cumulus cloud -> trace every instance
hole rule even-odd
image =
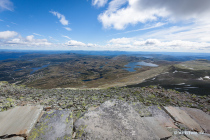
[[[94,50],[92,49],[97,50],[104,47],[105,46],[101,46],[97,44],[89,43],[86,44],[82,42],[74,40],[71,40],[65,43],[62,43],[62,46],[66,47],[68,49],[72,49],[76,50],[74,49],[79,50]]]
[[[106,5],[104,4],[106,4],[108,0],[92,0],[92,5],[98,7],[102,7]]]
[[[18,45],[27,46],[34,46],[38,47],[43,46],[48,46],[53,44],[51,43],[46,39],[35,39],[33,35],[26,36],[25,38],[20,36],[19,34],[19,36],[14,38],[9,38],[11,39],[3,41],[2,40],[1,45],[13,45],[13,46],[15,45],[20,46]]]
[[[66,43],[64,43],[68,46],[73,46],[77,47],[82,46],[86,46],[86,44],[75,40],[71,40],[69,41]]]
[[[172,21],[187,20],[194,20],[196,21],[209,19],[208,16],[210,13],[210,7],[209,9],[210,1],[208,0],[112,0],[109,4],[108,9],[102,13],[98,16],[98,20],[103,23],[103,27],[108,28],[114,28],[120,30],[126,28],[126,26],[130,25],[134,25],[138,23],[144,23],[152,21],[156,21],[160,18],[164,18]]]
[[[135,41],[133,44],[137,46],[141,46],[150,45],[160,45],[160,41],[156,39],[148,39],[145,41]]]
[[[68,25],[69,24],[68,20],[66,20],[65,16],[59,13],[60,12],[50,11],[50,13],[52,13],[55,17],[56,15],[58,19],[61,19],[59,20],[62,25]]]
[[[9,0],[0,0],[0,11],[9,10],[9,11],[13,11],[14,9],[13,3]]]
[[[147,39],[145,40],[133,38],[126,38],[127,39],[125,40],[129,40],[128,42],[122,43],[125,39],[125,38],[118,38],[116,39],[111,39],[111,40],[107,42],[111,44],[107,44],[106,47],[110,48],[121,49],[133,50],[148,51],[180,51],[178,52],[187,51],[194,51],[205,50],[209,52],[210,43],[198,42],[188,41],[176,40],[166,41],[162,41],[158,39]],[[122,40],[122,42],[120,41]]]
[[[179,18],[183,19],[198,18],[203,15],[208,16],[206,15],[210,13],[209,4],[210,6],[210,1],[208,0],[175,0],[177,1],[171,0],[157,0],[159,1],[153,0],[138,0],[136,4],[142,8],[151,10],[152,9],[164,9],[164,10],[167,16],[168,15],[172,16],[172,18],[181,19]],[[157,15],[159,14],[157,13],[156,13]]]
[[[27,41],[32,42],[34,40],[34,36],[32,35],[28,36],[26,38]]]
[[[51,43],[46,39],[36,39],[35,40],[34,35],[30,35],[25,37],[26,38],[22,37],[21,36],[21,35],[14,31],[2,31],[4,32],[0,32],[0,46],[19,46],[17,47],[26,46],[34,46],[38,47],[43,46],[49,46],[53,44]]]
[[[0,39],[7,39],[12,38],[18,35],[18,33],[14,31],[2,31],[4,32],[0,32]]]
[[[131,38],[126,38],[125,37],[121,38],[111,39],[112,40],[108,41],[108,43],[119,44],[129,44],[131,42]]]
[[[88,42],[87,47],[96,47],[100,45],[89,43]]]

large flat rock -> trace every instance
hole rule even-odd
[[[155,105],[156,106],[149,106],[147,109],[152,115],[159,123],[161,126],[172,128],[176,128],[176,129],[178,128],[174,123],[173,119],[159,106]]]
[[[191,117],[204,129],[205,133],[209,133],[210,135],[210,116],[204,112],[198,109],[190,108],[183,107],[180,109],[182,109],[187,112],[188,115],[189,113],[190,117]]]
[[[71,111],[69,110],[50,110],[52,111],[45,112],[38,123],[37,123],[35,127],[28,138],[28,140],[42,140],[40,139],[47,140],[57,140],[57,139],[61,140],[72,139],[73,123],[73,115]]]
[[[161,126],[157,120],[153,117],[144,117],[143,119],[145,123],[146,123],[148,127],[150,127],[157,136],[161,139],[163,139],[168,138],[172,136],[172,132],[169,132],[165,127]]]
[[[149,117],[153,115],[148,111],[147,107],[148,109],[148,106],[145,106],[143,103],[139,102],[134,102],[130,104],[134,109],[137,113],[140,113],[138,114],[142,117]]]
[[[8,111],[0,112],[0,138],[1,136],[10,135],[17,135],[25,137],[27,137],[36,123],[39,118],[41,113],[43,109],[43,107],[39,106],[16,106],[16,107],[9,110]]]
[[[89,111],[82,117],[75,122],[76,137],[80,139],[87,139],[102,140],[100,139],[116,140],[120,139],[121,140],[156,140],[160,138],[152,131],[152,129],[147,126],[143,120],[135,110],[127,103],[123,101],[119,100],[109,100],[104,103],[96,109],[92,111]]]
[[[204,131],[203,130],[198,123],[194,120],[184,111],[177,107],[174,107],[170,106],[168,107],[164,107],[166,110],[171,116],[172,117],[178,122],[183,124],[189,128],[187,129],[194,130],[200,132]]]

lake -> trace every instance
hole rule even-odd
[[[151,63],[147,63],[142,61],[140,62],[131,62],[128,64],[124,66],[129,68],[122,68],[130,72],[134,72],[137,71],[133,68],[141,68],[141,66],[157,67],[158,67],[158,65]]]
[[[48,65],[44,65],[41,67],[32,68],[32,71],[29,73],[32,74],[38,70],[44,68],[48,66],[49,64]]]

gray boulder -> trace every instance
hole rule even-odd
[[[157,121],[158,121],[161,126],[169,128],[173,128],[178,129],[178,128],[174,123],[174,122],[170,116],[164,111],[162,107],[155,105],[153,106],[149,106],[147,109]]]
[[[147,125],[148,126],[152,129],[155,134],[161,139],[165,139],[170,137],[172,136],[172,132],[170,132],[163,126],[159,124],[159,120],[158,122],[154,117],[144,117],[143,119]]]
[[[95,140],[99,139],[102,140],[106,139],[110,140],[114,140],[118,139],[123,140],[141,140],[145,139],[150,140],[155,140],[160,138],[148,127],[140,116],[134,109],[132,106],[125,102],[120,100],[109,100],[104,103],[99,107],[92,111],[89,111],[76,121],[74,125],[76,132],[76,137],[80,139],[90,140],[94,139]]]
[[[37,123],[35,127],[32,131],[30,137],[29,135],[28,140],[41,140],[39,139],[48,140],[57,140],[57,139],[61,140],[72,139],[73,125],[73,116],[71,111],[69,110],[50,110],[52,111],[45,112],[38,123]]]
[[[152,115],[148,110],[148,106],[145,106],[143,103],[139,102],[134,102],[130,104],[134,109],[137,113],[140,113],[138,114],[142,117],[151,117]]]

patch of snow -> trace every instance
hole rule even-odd
[[[184,85],[186,83],[178,83],[180,84],[175,84],[178,85]]]
[[[172,73],[175,73],[179,71],[176,70]]]
[[[185,73],[190,73],[188,72],[180,71],[178,72]]]
[[[190,85],[184,85],[187,86],[192,86]]]
[[[210,77],[209,76],[205,76],[204,79],[210,79]]]
[[[161,74],[166,74],[170,72],[165,72]]]
[[[188,89],[191,88],[199,88],[197,87],[183,87]]]
[[[203,80],[203,78],[201,77],[196,80]]]

